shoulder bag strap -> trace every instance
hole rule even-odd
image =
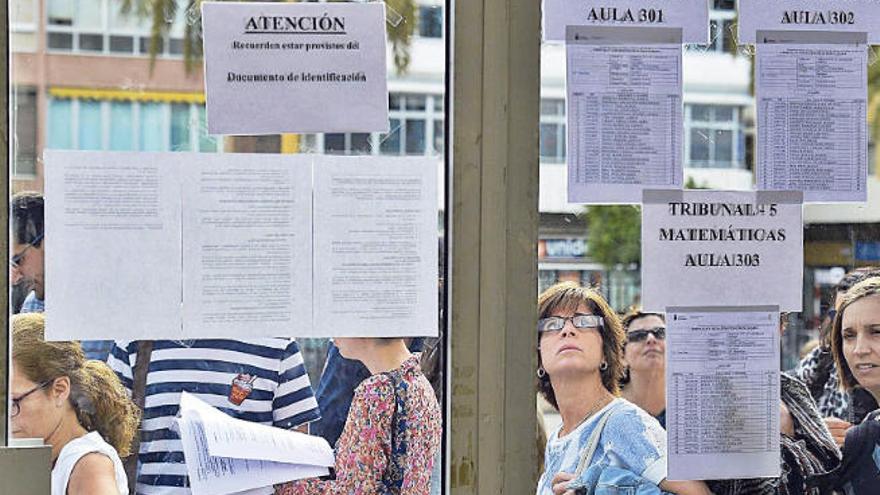
[[[149,340],[139,341],[136,360],[133,370],[132,400],[137,406],[139,410],[143,413],[145,405],[145,390],[147,374],[153,348],[153,341]],[[124,461],[124,466],[128,481],[130,494],[136,494],[137,474],[137,467],[139,454],[140,440],[140,428],[139,428],[132,442],[131,453]]]
[[[604,427],[617,405],[618,404],[613,404],[610,409],[606,411],[600,419],[597,425],[591,434],[586,445],[582,451],[580,459],[576,470],[574,474],[576,479],[581,475],[591,460],[598,445]]]

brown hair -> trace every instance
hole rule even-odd
[[[64,376],[69,378],[71,385],[69,400],[81,425],[88,431],[98,431],[105,440],[116,449],[121,457],[128,456],[140,421],[140,412],[115,374],[105,363],[95,360],[87,360],[78,342],[46,342],[44,336],[45,319],[41,313],[18,314],[12,319],[13,337],[12,357],[18,371],[35,383],[48,382]]]
[[[843,351],[842,330],[843,332],[842,323],[843,316],[846,310],[850,305],[863,298],[873,295],[880,295],[880,277],[872,277],[864,280],[854,285],[844,294],[841,306],[835,317],[832,327],[831,336],[831,347],[834,360],[837,366],[838,373],[842,390],[849,391],[859,385],[846,361]]]
[[[563,282],[554,285],[543,292],[538,299],[538,319],[545,318],[555,309],[561,309],[574,311],[582,304],[588,307],[592,313],[603,318],[604,322],[601,332],[603,343],[603,359],[608,367],[600,373],[603,385],[608,391],[615,395],[619,395],[619,382],[623,374],[623,348],[625,336],[619,317],[598,292],[591,288],[583,287],[573,282]],[[559,409],[549,376],[544,372],[537,380],[537,390],[554,408]],[[537,360],[539,368],[543,366],[539,346],[537,352]],[[537,337],[540,344],[540,333]]]

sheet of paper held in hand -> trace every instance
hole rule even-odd
[[[779,303],[781,311],[802,311],[803,252],[802,193],[795,191],[763,192],[743,192],[698,190],[660,191],[648,190],[644,193],[642,213],[642,303],[647,311],[664,311],[667,306],[750,306]]]
[[[177,420],[193,495],[222,495],[243,492],[252,495],[273,493],[272,485],[293,480],[328,475],[328,466],[334,465],[334,456],[329,444],[321,438],[232,418],[191,394],[184,392],[181,396],[180,416]],[[279,458],[288,460],[278,463]],[[235,453],[231,457],[224,454]],[[230,448],[233,441],[235,448]]]
[[[311,336],[437,336],[438,253],[437,248],[437,159],[380,157],[381,166],[375,166],[375,158],[363,158],[326,156],[315,169],[315,204],[314,327]]]
[[[880,43],[880,12],[876,0],[850,0],[840,1],[818,0],[738,0],[738,44],[755,44],[757,40],[757,32],[763,30],[798,31],[806,31],[813,35],[829,31],[867,34],[867,42],[871,44]]]
[[[104,153],[46,150],[44,154],[45,174],[45,233],[51,254],[45,259],[46,293],[51,295],[51,319],[47,320],[46,337],[50,340],[113,338],[123,340],[139,339],[146,335],[179,339],[181,330],[180,181],[179,171],[186,165],[187,155],[170,153]]]
[[[865,201],[867,197],[867,51],[864,34],[834,33],[762,33],[756,48],[756,89],[758,128],[757,188],[767,190],[803,190],[805,202]]]
[[[615,0],[610,2],[601,0],[543,0],[543,33],[545,41],[566,41],[566,28],[571,25],[651,28],[682,28],[682,42],[704,44],[708,42],[708,3],[704,0]]]
[[[666,367],[668,451],[668,478],[672,480],[703,479],[735,479],[780,476],[780,377],[779,316],[778,307],[729,308],[667,308],[667,363]]]
[[[383,2],[365,3],[230,3],[204,2],[202,6],[208,129],[211,134],[266,134],[312,132],[387,132],[389,127],[386,70],[385,6]]]
[[[567,130],[568,202],[573,203],[640,203],[643,188],[669,189],[682,187],[682,51],[680,30],[659,28],[649,29],[569,26],[567,42]]]
[[[313,158],[307,155],[260,155],[258,160],[252,154],[201,154],[181,169],[184,178],[183,237],[183,326],[206,336],[240,338],[245,327],[250,336],[304,335],[311,329],[312,293],[311,169]]]

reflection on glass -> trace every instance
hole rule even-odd
[[[390,119],[390,132],[387,134],[381,134],[380,137],[381,142],[380,147],[382,154],[400,154],[400,142],[401,122],[397,119]]]
[[[163,130],[162,105],[157,103],[146,103],[140,105],[140,119],[139,124],[140,132],[139,149],[142,151],[162,151],[164,147]]]
[[[406,135],[406,154],[423,154],[425,150],[425,120],[412,120],[408,119],[406,122],[406,127],[405,131]]]
[[[176,151],[186,151],[190,150],[190,133],[189,118],[190,108],[188,104],[171,104],[171,150]]]
[[[133,135],[134,135],[133,128],[132,103],[128,102],[112,102],[110,106],[110,121],[109,130],[110,138],[109,149],[119,151],[134,150]]]
[[[72,108],[72,101],[68,99],[50,99],[48,113],[47,147],[54,149],[69,149],[73,148],[71,125],[73,115]]]

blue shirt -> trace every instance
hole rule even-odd
[[[20,310],[20,313],[40,313],[44,312],[45,308],[44,300],[38,298],[35,291],[31,291],[26,297],[24,301]]]
[[[603,414],[610,409],[614,408],[601,434],[599,443],[591,460],[579,479],[571,482],[581,486],[595,486],[598,480],[581,479],[600,474],[604,465],[628,471],[656,485],[665,480],[667,468],[666,433],[655,419],[633,404],[621,398],[617,398],[604,408],[590,417],[569,434],[559,439],[560,426],[549,436],[545,452],[545,470],[538,483],[536,495],[552,495],[552,478],[559,472],[575,473],[583,450]],[[596,466],[600,469],[589,469]]]
[[[190,491],[182,445],[174,424],[182,391],[187,391],[229,415],[240,419],[289,429],[316,419],[320,416],[298,346],[293,339],[272,338],[242,341],[226,340],[155,341],[147,374],[139,456],[140,468],[137,483],[137,494],[163,494],[188,495]],[[130,391],[133,384],[132,369],[136,362],[138,342],[116,342],[107,361]]]

